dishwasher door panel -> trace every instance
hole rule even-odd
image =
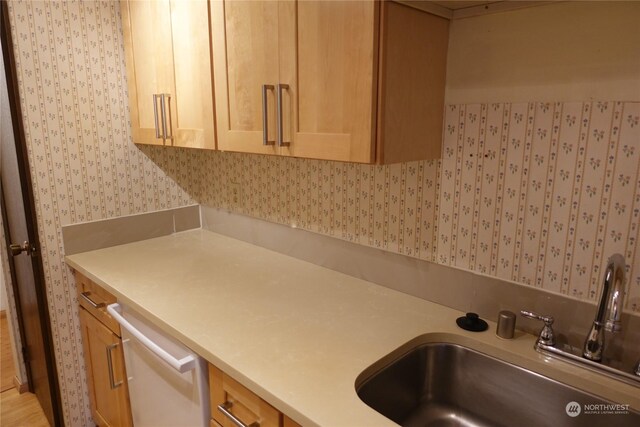
[[[192,354],[195,359],[194,368],[183,373],[178,372],[150,350],[125,327],[122,328],[123,345],[133,420],[135,427],[208,427],[210,416],[207,369],[206,361],[139,316],[125,309],[122,315],[132,326],[172,356],[179,360]]]

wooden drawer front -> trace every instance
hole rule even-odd
[[[118,300],[115,297],[101,287],[90,280],[78,272],[75,273],[79,304],[98,320],[120,337],[121,333],[119,323],[109,315],[106,310],[107,305],[114,303]]]
[[[223,427],[237,427],[229,418],[218,409],[218,405],[231,404],[228,410],[237,418],[242,421],[245,425],[249,426],[253,423],[257,423],[262,427],[279,427],[282,425],[281,414],[274,408],[246,388],[214,366],[209,364],[209,376],[211,392],[211,410],[213,419]]]

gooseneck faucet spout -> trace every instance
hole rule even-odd
[[[625,270],[626,266],[624,257],[620,254],[614,254],[609,259],[607,263],[604,275],[604,280],[602,292],[597,311],[596,316],[590,331],[586,338],[583,350],[583,357],[593,361],[601,362],[604,349],[604,330],[612,332],[618,332],[622,330],[621,319],[623,304],[625,277]]]

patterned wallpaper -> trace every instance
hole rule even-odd
[[[194,202],[189,195],[193,190],[183,191],[170,176],[174,176],[190,186],[189,173],[194,152],[163,150],[154,156],[160,167],[152,162],[131,143],[120,19],[119,4],[112,1],[62,2],[10,1],[8,5],[17,64],[19,88],[34,190],[40,239],[64,417],[66,426],[91,425],[74,281],[64,261],[61,225],[185,205]]]
[[[200,152],[200,164],[204,167],[199,201],[203,204],[287,224],[369,246],[509,280],[593,302],[599,295],[604,265],[611,254],[621,252],[628,263],[628,295],[625,308],[640,313],[640,252],[635,249],[639,237],[640,201],[640,102],[513,103],[446,106],[443,159],[386,166],[375,166],[230,153]]]
[[[443,159],[386,166],[372,166],[313,160],[154,147],[137,147],[130,143],[124,64],[118,3],[109,1],[65,2],[11,1],[9,8],[17,59],[20,92],[33,182],[65,421],[70,427],[90,424],[73,278],[63,261],[61,225],[185,205],[193,201],[311,230],[354,242],[515,281],[583,299],[595,300],[606,256],[618,250],[631,266],[627,310],[640,312],[640,255],[636,250],[640,209],[640,103],[598,102],[587,103],[447,105]]]

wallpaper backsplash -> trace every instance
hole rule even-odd
[[[443,159],[386,166],[372,166],[322,161],[156,147],[137,147],[131,144],[119,5],[113,1],[62,2],[14,1],[8,3],[15,47],[22,109],[35,194],[38,223],[65,421],[69,427],[91,424],[73,277],[64,263],[61,225],[186,205],[195,201],[415,257],[470,270],[593,301],[600,285],[603,265],[610,254],[621,251],[630,265],[626,309],[640,313],[640,255],[636,249],[640,208],[640,102],[626,102],[447,105]]]
[[[380,166],[216,152],[197,152],[203,172],[198,200],[203,204],[286,224],[385,250],[481,273],[594,302],[599,294],[604,266],[610,254],[621,252],[627,260],[628,290],[625,308],[640,313],[640,253],[636,249],[639,234],[640,204],[640,102],[538,103],[447,105],[442,160]]]

